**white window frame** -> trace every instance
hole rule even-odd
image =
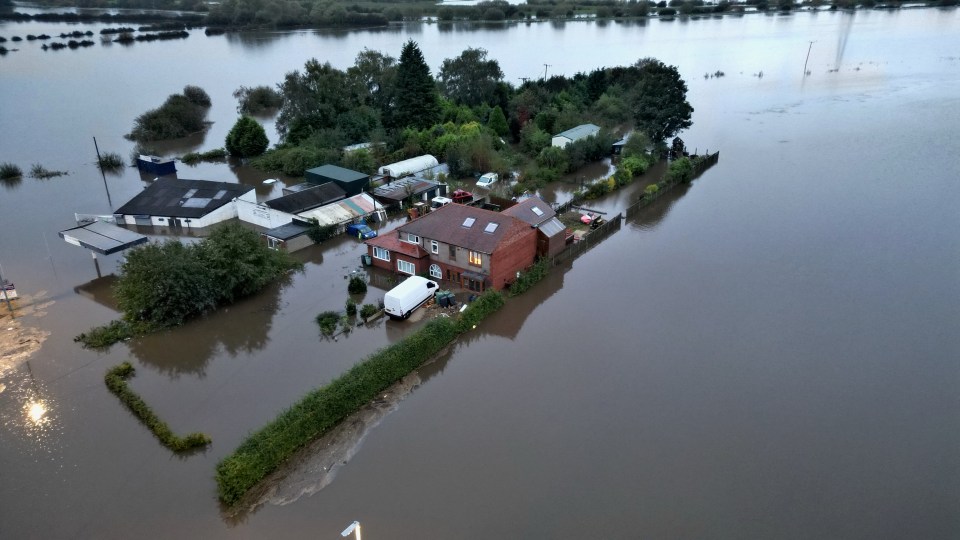
[[[389,262],[390,260],[390,253],[387,249],[377,246],[373,246],[373,257],[377,259]]]
[[[411,233],[404,233],[406,237],[401,241],[403,241],[414,244],[420,244],[420,237]]]
[[[416,272],[416,268],[415,264],[405,260],[398,259],[397,264],[397,271],[403,273],[414,275]]]
[[[283,241],[273,237],[267,236],[267,245],[268,249],[275,250],[279,251],[283,243]]]
[[[443,274],[442,270],[438,264],[432,264],[429,268],[429,275],[437,279],[442,279]]]
[[[434,254],[439,254],[439,245],[438,241],[435,240],[431,240],[431,253]]]

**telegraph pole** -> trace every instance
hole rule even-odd
[[[804,76],[808,76],[807,66],[810,54],[814,41],[810,41],[809,44],[808,51],[805,62],[804,67]]]
[[[547,77],[547,68],[552,66],[552,65],[544,63],[543,65],[545,66],[544,81],[546,81]]]

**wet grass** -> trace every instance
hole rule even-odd
[[[218,148],[206,152],[200,153],[192,152],[184,155],[181,159],[182,162],[188,165],[194,165],[200,162],[219,161],[226,159],[227,155],[226,150],[222,148]]]
[[[212,441],[207,435],[200,433],[192,433],[182,437],[176,436],[165,422],[163,422],[139,396],[128,387],[127,380],[134,375],[135,370],[129,362],[125,362],[108,370],[105,376],[105,382],[107,386],[148,429],[168,448],[176,452],[184,452],[209,445]]]
[[[436,355],[460,334],[474,328],[484,318],[504,305],[504,296],[496,291],[488,291],[470,304],[457,320],[446,318],[435,319],[397,343],[379,350],[327,385],[312,391],[266,426],[249,436],[236,450],[217,465],[216,476],[219,499],[230,506],[241,501],[246,492],[275,470],[299,449],[331,429],[374,399],[386,389]]]

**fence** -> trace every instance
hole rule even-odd
[[[571,261],[602,241],[614,232],[620,229],[623,216],[622,214],[617,214],[601,225],[587,233],[578,241],[568,246],[561,252],[551,259],[552,265],[556,266],[568,261]]]
[[[665,185],[653,193],[643,193],[635,203],[626,209],[626,217],[629,219],[635,217],[638,212],[655,201],[668,192],[674,187],[683,182],[677,181]],[[696,178],[708,169],[717,163],[719,158],[719,151],[699,159],[694,163],[691,180]]]

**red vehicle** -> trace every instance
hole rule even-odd
[[[467,204],[473,201],[473,194],[470,192],[461,189],[457,189],[452,193],[451,198],[454,203],[463,204]]]

